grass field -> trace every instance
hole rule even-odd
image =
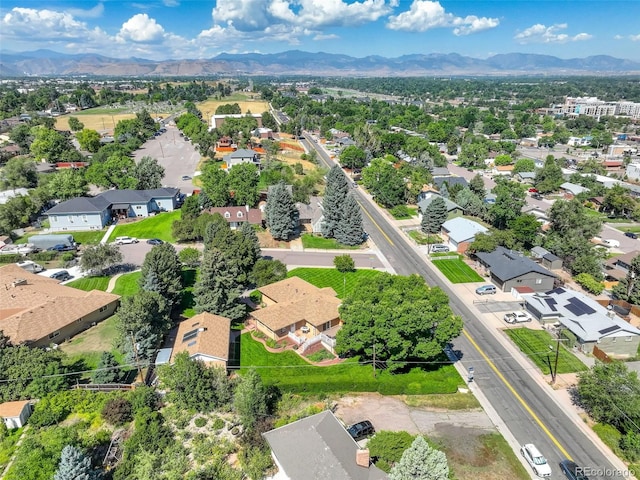
[[[112,293],[123,296],[133,295],[139,290],[138,281],[141,275],[141,271],[139,271],[121,275],[116,281],[115,286]]]
[[[457,258],[458,259],[444,259],[440,260],[436,259],[432,259],[432,263],[448,278],[450,282],[455,284],[477,282],[483,282],[484,280],[481,276],[465,263],[461,259]]]
[[[288,272],[288,277],[297,276],[319,288],[330,287],[335,290],[339,298],[343,298],[351,293],[356,284],[363,279],[371,279],[381,274],[378,270],[359,269],[354,272],[348,272],[344,274],[333,268],[297,268]]]
[[[302,234],[302,243],[304,248],[324,249],[331,250],[338,249],[355,250],[360,249],[360,246],[349,246],[338,243],[335,239],[331,238],[326,238],[309,234]]]
[[[75,241],[80,244],[85,245],[96,244],[100,242],[105,233],[105,230],[100,230],[96,231],[63,232],[59,232],[59,234],[63,235],[69,234],[73,236]],[[42,234],[42,232],[30,232],[19,238],[13,243],[28,243],[29,238],[34,235]]]
[[[246,95],[235,94],[231,96],[223,98],[222,100],[209,99],[203,102],[196,103],[196,106],[208,120],[211,115],[213,115],[218,106],[229,104],[238,104],[243,115],[249,112],[253,114],[261,114],[266,111],[269,111],[269,107],[268,103],[262,100],[252,100]]]
[[[78,279],[68,283],[67,286],[86,291],[97,290],[106,291],[110,278],[111,277],[105,276],[96,276],[94,277],[86,277]]]
[[[99,132],[107,130],[113,130],[119,121],[127,119],[135,118],[135,113],[124,113],[124,109],[106,109],[91,109],[84,111],[74,113],[70,115],[64,115],[56,118],[56,123],[55,128],[58,130],[70,130],[69,125],[69,118],[73,116],[78,118],[85,128],[95,130]]]
[[[240,364],[243,370],[254,366],[267,385],[276,385],[283,391],[299,393],[370,392],[378,392],[388,395],[411,395],[456,392],[458,387],[464,383],[452,365],[442,365],[437,370],[429,371],[416,368],[405,374],[391,374],[381,371],[374,379],[371,365],[360,365],[357,358],[350,359],[342,364],[326,367],[311,366],[292,350],[279,353],[269,353],[262,344],[252,338],[250,332],[240,336]]]
[[[181,218],[181,210],[176,210],[172,212],[164,212],[154,216],[132,223],[117,225],[109,238],[109,243],[119,236],[129,236],[141,239],[157,238],[167,242],[176,242],[172,235],[172,222]]]
[[[539,367],[543,374],[551,374],[549,362],[553,365],[555,361],[555,355],[556,341],[548,332],[540,330],[531,330],[522,326],[521,328],[508,329],[504,331],[526,356],[527,356]],[[557,374],[579,372],[587,370],[586,366],[568,350],[564,346],[560,345]]]

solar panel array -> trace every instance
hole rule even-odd
[[[603,335],[614,332],[615,331],[620,329],[620,327],[616,325],[612,326],[611,326],[599,331],[600,334]]]
[[[556,305],[558,304],[554,298],[545,298],[544,300],[552,311],[557,311]]]
[[[182,340],[183,343],[188,341],[197,337],[198,333],[198,329],[194,329],[184,334]]]
[[[568,305],[564,306],[568,310],[573,314],[577,316],[587,315],[595,313],[596,311],[581,300],[575,297],[568,298]]]

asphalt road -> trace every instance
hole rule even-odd
[[[538,371],[532,372],[523,370],[496,338],[494,332],[490,331],[436,274],[427,265],[424,258],[411,248],[402,235],[370,202],[360,190],[354,191],[363,209],[365,228],[381,251],[387,258],[398,274],[418,273],[431,285],[440,287],[449,295],[452,311],[463,318],[466,332],[453,342],[453,350],[458,353],[465,368],[474,367],[477,384],[520,444],[534,443],[547,458],[552,468],[554,479],[564,478],[557,464],[566,457],[565,451],[580,465],[601,471],[601,475],[591,474],[590,479],[610,479],[619,478],[611,462],[605,456],[541,387],[533,380],[532,375],[538,375]],[[316,148],[322,162],[329,166],[333,163],[323,150],[312,141],[305,141],[307,148]]]

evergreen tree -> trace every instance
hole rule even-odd
[[[433,234],[440,232],[441,226],[446,220],[448,215],[446,204],[443,198],[437,195],[425,209],[422,215],[421,226],[422,233]]]
[[[389,480],[447,480],[449,477],[449,470],[446,457],[444,453],[429,446],[424,437],[418,435],[410,446],[403,454],[399,462],[394,465],[389,474]]]
[[[102,353],[97,367],[93,374],[93,383],[100,384],[117,383],[120,379],[120,374],[119,365],[114,356],[111,352],[105,352]]]
[[[439,191],[440,196],[443,198],[447,199],[450,197],[449,192],[449,190],[446,182],[445,182],[441,184]]]
[[[157,292],[169,302],[169,309],[173,308],[179,303],[182,290],[181,273],[182,268],[175,248],[169,242],[154,246],[147,254],[141,268],[141,276],[138,283],[141,289],[145,289],[145,286],[154,285],[152,290]],[[155,285],[151,283],[150,275],[156,277]]]
[[[349,190],[348,181],[342,170],[339,166],[334,165],[327,175],[327,184],[323,201],[323,210],[324,220],[321,227],[323,236],[329,238],[335,237],[335,233],[342,220],[343,213],[342,209]]]
[[[210,249],[205,252],[201,265],[200,274],[194,287],[195,309],[197,313],[206,312],[227,317],[234,321],[242,319],[246,313],[245,306],[239,302],[240,290],[237,281],[238,272],[234,265],[230,264],[220,250]]]
[[[484,198],[486,192],[485,191],[484,181],[481,174],[477,174],[469,181],[469,186],[470,190],[481,198]]]
[[[364,232],[360,207],[355,198],[352,194],[348,194],[342,205],[341,219],[334,230],[335,239],[340,243],[346,245],[358,245],[364,242]]]
[[[258,237],[253,227],[247,221],[241,225],[240,232],[247,241],[250,246],[250,250],[254,259],[253,265],[261,256],[261,249]]]
[[[234,398],[234,405],[236,412],[240,417],[241,422],[246,429],[250,430],[254,428],[257,422],[267,414],[267,405],[266,401],[267,395],[266,389],[259,374],[252,368],[242,377],[240,382],[235,391]]]
[[[92,471],[90,458],[83,454],[81,450],[72,445],[68,445],[63,448],[61,458],[56,472],[54,476],[54,480],[90,480],[98,478],[96,474]]]
[[[273,238],[276,239],[289,240],[295,233],[297,224],[298,214],[297,210],[290,193],[288,191],[284,182],[279,182],[272,190],[268,198],[265,210],[266,214],[267,225]]]

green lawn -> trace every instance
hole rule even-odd
[[[428,235],[425,234],[419,230],[409,230],[408,235],[419,245],[437,244],[443,242],[440,236],[434,234]]]
[[[362,279],[372,278],[382,273],[376,270],[359,269],[354,272],[348,272],[344,274],[333,268],[297,268],[287,273],[288,277],[297,276],[305,280],[319,288],[330,287],[335,290],[339,298],[343,298],[351,293],[356,284]]]
[[[141,275],[140,271],[134,272],[120,276],[116,281],[114,289],[112,293],[123,296],[133,295],[139,290],[138,281]]]
[[[72,365],[82,362],[81,368],[86,369],[95,369],[98,365],[101,354],[105,351],[109,351],[113,353],[119,363],[124,363],[124,358],[123,354],[114,348],[114,341],[118,334],[115,316],[111,316],[105,320],[73,337],[69,342],[62,343],[59,348],[66,353],[65,364]]]
[[[319,367],[311,366],[292,351],[277,353],[269,353],[261,343],[253,339],[249,332],[240,336],[241,371],[254,366],[267,385],[276,385],[283,391],[299,393],[369,392],[379,392],[386,395],[414,395],[438,393],[453,393],[464,383],[452,365],[442,365],[436,370],[430,371],[414,368],[409,373],[392,375],[387,372],[378,371],[377,378],[373,377],[372,365],[360,365],[357,358],[352,358],[341,364],[327,367]]]
[[[549,360],[553,366],[555,362],[555,355],[556,341],[548,332],[541,330],[531,330],[525,327],[508,329],[505,332],[524,354],[528,356],[541,370],[543,374],[551,374]],[[586,366],[568,350],[561,343],[560,347],[557,374],[579,372],[587,370]]]
[[[95,230],[91,231],[67,232],[59,232],[59,234],[63,235],[69,234],[73,236],[76,242],[82,245],[98,244],[105,234],[106,230]],[[42,232],[36,232],[32,233],[28,233],[21,237],[17,239],[14,243],[20,243],[18,244],[28,243],[28,239],[32,236],[42,234]]]
[[[325,249],[329,250],[342,249],[355,250],[360,248],[360,246],[349,246],[338,243],[335,239],[316,236],[309,234],[303,234],[301,238],[302,242],[304,248]]]
[[[105,276],[98,276],[94,277],[85,277],[72,281],[66,285],[82,290],[86,291],[97,290],[106,291],[110,278],[111,277]]]
[[[453,259],[444,259],[440,260],[433,258],[432,262],[448,279],[452,283],[456,284],[460,283],[483,282],[484,280],[481,276],[459,258]]]
[[[157,238],[167,242],[176,242],[172,235],[172,222],[181,218],[181,211],[177,210],[172,212],[164,212],[159,214],[133,223],[129,223],[116,226],[109,239],[110,242],[119,236],[128,236],[142,239]]]

